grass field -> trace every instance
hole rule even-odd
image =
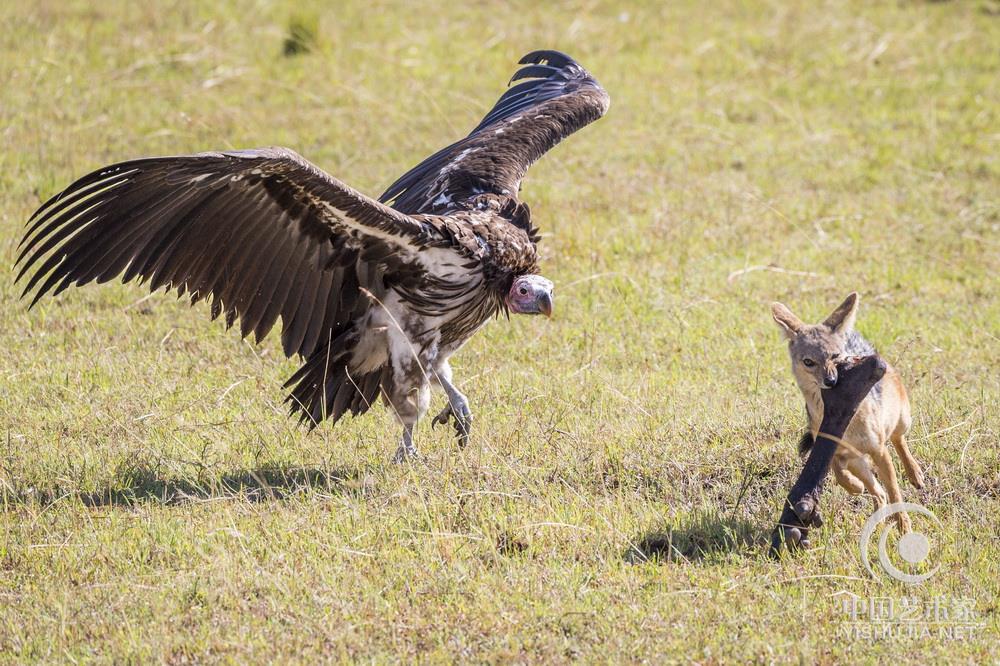
[[[522,54],[542,47],[568,51],[592,71],[614,98],[608,116],[565,142],[532,169],[521,190],[543,232],[544,272],[557,283],[557,316],[494,322],[454,358],[456,379],[472,401],[478,427],[469,450],[458,452],[448,432],[420,424],[421,463],[391,465],[399,429],[385,409],[308,434],[286,419],[281,383],[296,369],[273,336],[257,347],[170,296],[116,284],[69,291],[28,311],[8,273],[0,277],[0,662],[226,662],[299,660],[553,661],[972,662],[995,659],[1000,633],[1000,409],[1000,298],[1000,5],[990,1],[628,3],[354,2],[95,3],[41,0],[0,5],[0,265],[11,266],[24,222],[40,202],[94,167],[136,156],[279,144],[289,146],[362,191],[376,195],[408,166],[469,130],[496,99]],[[871,503],[831,486],[822,500],[826,521],[807,554],[773,563],[763,545],[800,464],[794,447],[805,418],[769,304],[780,299],[806,317],[820,319],[853,289],[862,294],[859,328],[903,374],[915,406],[911,448],[929,476],[928,489],[903,493],[933,511],[941,524],[914,521],[933,535],[936,576],[916,588],[865,573],[856,545]],[[971,600],[977,631],[967,640],[927,636],[855,639],[842,604],[850,593],[864,599]],[[282,55],[293,22],[316,34],[305,53]]]

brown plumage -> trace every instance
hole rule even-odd
[[[551,310],[551,283],[536,275],[538,234],[516,192],[528,167],[559,140],[604,114],[609,104],[607,93],[570,57],[550,50],[526,55],[512,81],[528,79],[510,88],[469,136],[428,158],[398,180],[376,201],[348,187],[287,148],[271,148],[140,159],[109,166],[85,176],[45,203],[31,218],[18,255],[18,280],[27,277],[24,295],[34,291],[32,306],[41,296],[95,281],[140,279],[155,290],[163,286],[196,301],[210,299],[212,318],[225,314],[229,326],[239,319],[241,334],[263,339],[281,318],[283,351],[307,360],[289,381],[291,410],[313,426],[324,419],[365,412],[381,393],[403,422],[405,435],[397,457],[413,454],[412,426],[426,410],[430,383],[438,383],[448,394],[449,406],[435,421],[453,418],[464,443],[472,420],[465,397],[452,385],[448,357],[490,318],[503,310],[529,314]]]

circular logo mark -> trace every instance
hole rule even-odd
[[[940,522],[931,511],[921,505],[913,503],[899,502],[884,506],[876,511],[866,522],[861,533],[859,544],[862,562],[871,576],[878,578],[869,561],[869,546],[876,527],[887,518],[902,513],[913,513],[929,517],[940,526]],[[909,584],[914,584],[926,581],[936,573],[940,565],[923,574],[909,574],[896,567],[889,559],[887,541],[890,530],[887,526],[879,537],[877,549],[879,565],[893,579]],[[899,557],[909,564],[916,565],[925,561],[930,554],[931,542],[923,533],[911,531],[900,538],[895,546]]]

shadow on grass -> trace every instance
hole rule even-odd
[[[173,505],[224,498],[238,498],[244,501],[257,502],[283,500],[301,492],[312,491],[334,495],[366,496],[374,487],[374,477],[364,470],[344,468],[322,469],[307,467],[266,466],[254,469],[239,470],[214,477],[203,474],[197,479],[172,478],[162,473],[157,467],[144,464],[129,464],[116,470],[114,485],[90,492],[70,491],[58,488],[46,489],[31,489],[21,492],[4,492],[0,500],[4,504],[34,504],[46,506],[68,497],[75,497],[88,507],[122,506],[126,507],[145,502]]]
[[[715,513],[703,513],[680,525],[651,530],[635,539],[623,556],[626,561],[633,564],[649,562],[679,561],[696,562],[722,555],[747,553],[761,542],[760,530],[748,521],[722,516]]]

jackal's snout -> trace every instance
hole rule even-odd
[[[821,383],[822,389],[830,389],[836,386],[838,381],[838,370],[833,360],[829,360],[826,364]]]

